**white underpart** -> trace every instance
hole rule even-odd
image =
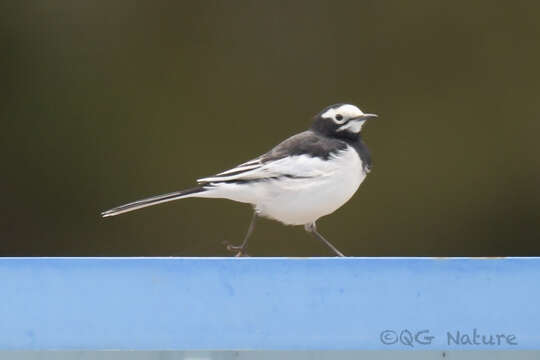
[[[339,131],[338,132],[346,130],[353,133],[360,133],[361,130],[363,125],[365,124],[365,120],[352,120],[340,127],[335,131]]]
[[[326,118],[332,118],[338,124],[343,123],[349,119],[353,118],[358,117],[364,114],[359,108],[353,105],[349,104],[344,104],[337,108],[331,108],[321,115],[321,117]],[[340,121],[335,119],[335,115],[339,114],[343,116],[343,120]]]
[[[351,146],[326,160],[306,155],[293,156],[262,164],[241,174],[225,177],[230,180],[247,180],[260,179],[261,181],[245,183],[211,183],[213,188],[201,193],[193,194],[193,197],[224,198],[240,202],[253,204],[260,215],[268,217],[290,225],[300,225],[312,223],[321,217],[332,213],[348,201],[356,191],[366,176],[361,160],[356,151]],[[224,181],[224,177],[210,177],[200,181]],[[257,159],[239,166],[246,168],[257,164]],[[223,173],[235,173],[235,168]]]

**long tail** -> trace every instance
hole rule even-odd
[[[140,200],[119,206],[102,212],[100,216],[105,217],[113,216],[128,212],[142,208],[187,197],[191,197],[195,194],[203,192],[207,190],[203,185],[199,187],[189,189],[156,196]]]

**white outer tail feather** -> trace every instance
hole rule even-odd
[[[204,187],[200,187],[196,188],[190,189],[164,194],[155,196],[148,198],[143,199],[113,208],[102,212],[100,216],[105,217],[115,216],[124,213],[147,207],[159,204],[184,198],[193,197],[197,197],[208,190]]]

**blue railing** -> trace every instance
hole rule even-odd
[[[97,350],[301,350],[540,350],[540,258],[471,259],[467,258],[105,258],[1,258],[0,263],[0,350],[37,350],[60,349]]]

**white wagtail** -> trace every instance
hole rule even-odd
[[[252,160],[215,175],[197,180],[199,185],[194,188],[156,196],[122,205],[100,213],[104,217],[112,216],[153,205],[188,197],[211,198],[224,198],[253,205],[254,211],[246,236],[239,246],[227,245],[227,250],[237,252],[236,256],[246,255],[248,240],[253,231],[256,217],[262,216],[277,220],[287,225],[304,225],[305,230],[321,240],[339,256],[345,256],[316,230],[316,222],[320,217],[333,213],[350,199],[371,169],[371,160],[369,152],[360,135],[361,130],[367,119],[378,117],[374,114],[365,114],[358,107],[348,104],[335,104],[324,109],[316,116],[310,129],[286,139],[268,152]]]

